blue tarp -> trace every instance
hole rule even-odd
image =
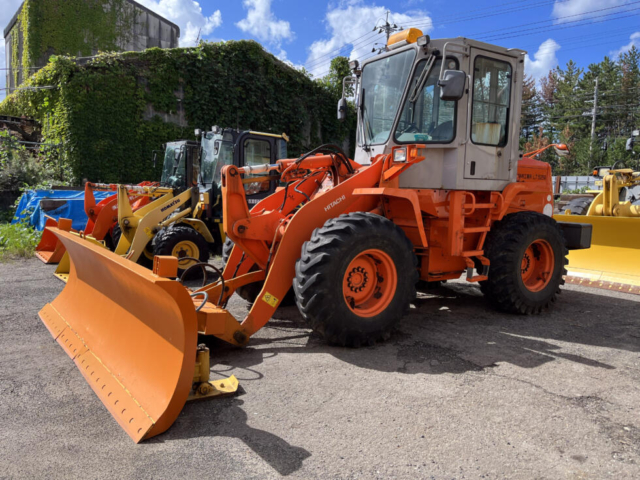
[[[72,220],[72,229],[81,230],[86,226],[88,219],[84,211],[84,190],[80,191],[66,190],[27,190],[21,198],[14,217],[11,223],[16,223],[25,218],[28,218],[28,223],[40,231],[44,229],[46,220],[45,214],[56,219],[63,218],[68,218]],[[44,212],[41,208],[40,201],[45,199],[50,200],[62,200],[66,202],[54,210]],[[96,202],[100,201],[114,192],[106,192],[94,191]]]

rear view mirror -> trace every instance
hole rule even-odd
[[[456,101],[462,98],[465,89],[466,79],[466,75],[463,71],[457,70],[445,70],[443,76],[438,82],[438,86],[440,86],[440,99],[444,101]]]
[[[344,97],[339,100],[337,110],[337,118],[339,121],[343,121],[346,119],[347,113],[347,101]]]
[[[568,147],[564,144],[559,144],[554,146],[555,153],[560,157],[564,157],[568,156],[570,152],[569,151]]]

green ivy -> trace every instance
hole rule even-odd
[[[134,8],[125,0],[25,0],[20,11],[16,24],[12,31],[12,44],[14,53],[11,64],[15,81],[19,71],[29,72],[29,68],[39,64],[51,54],[90,56],[95,51],[119,51],[131,38],[134,22]],[[19,43],[22,42],[22,58],[18,58]]]
[[[290,135],[289,154],[295,156],[322,143],[340,143],[349,136],[352,147],[355,128],[355,113],[343,124],[336,120],[336,108],[339,92],[284,64],[253,41],[230,41],[218,43],[203,43],[195,48],[157,49],[117,54],[102,54],[87,64],[79,67],[71,58],[52,56],[49,64],[25,82],[27,86],[56,86],[53,90],[19,91],[9,96],[0,106],[0,114],[25,116],[37,119],[42,124],[44,142],[62,144],[60,157],[73,174],[74,181],[135,182],[159,178],[161,165],[152,166],[153,153],[165,142],[180,139],[192,139],[194,128],[207,129],[214,125],[286,134]]]

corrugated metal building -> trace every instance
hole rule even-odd
[[[175,24],[133,0],[88,0],[95,6],[101,7],[105,13],[105,17],[116,1],[121,5],[123,14],[119,17],[127,17],[126,23],[122,18],[118,18],[114,27],[119,29],[120,34],[110,49],[118,51],[139,51],[154,47],[165,48],[175,48],[179,47],[180,28]],[[7,81],[6,85],[11,90],[17,88],[23,81],[25,77],[30,75],[45,65],[52,54],[60,54],[76,56],[83,56],[83,52],[61,51],[55,51],[55,48],[50,48],[39,58],[31,60],[31,65],[22,65],[23,54],[24,36],[20,23],[20,16],[25,4],[25,0],[4,30]],[[77,22],[83,26],[83,32],[70,32],[83,35],[85,39],[92,37],[92,32],[85,30],[91,26]],[[47,2],[51,0],[27,0],[31,5],[41,2]],[[97,54],[100,49],[91,47],[91,55]],[[18,68],[12,65],[14,57],[18,62]],[[60,18],[49,20],[59,22]],[[30,23],[27,28],[35,28]]]

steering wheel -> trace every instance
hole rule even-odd
[[[415,123],[411,122],[412,123],[409,123],[405,129],[400,132],[400,136],[401,135],[405,133],[416,133],[420,132],[420,131]]]

